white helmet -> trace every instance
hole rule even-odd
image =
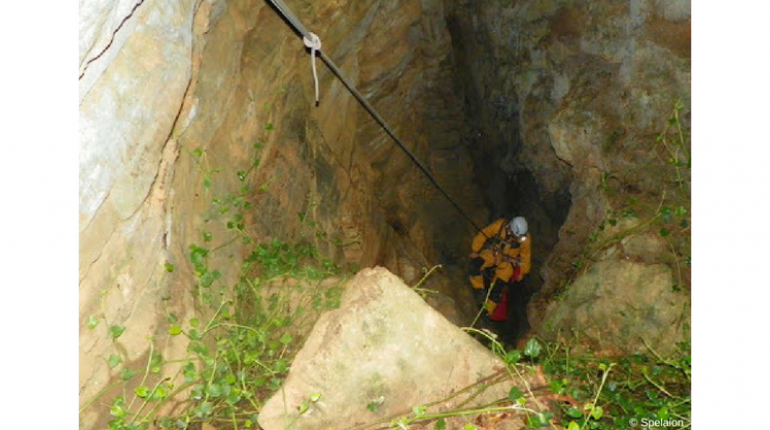
[[[527,222],[525,218],[520,216],[517,216],[511,220],[508,226],[511,231],[517,236],[523,236],[527,234],[528,230],[528,226]]]

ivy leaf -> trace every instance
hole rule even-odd
[[[556,394],[562,394],[564,386],[563,382],[561,381],[555,380],[551,380],[549,384],[551,391]]]
[[[196,266],[202,265],[204,263],[204,259],[208,254],[208,249],[200,247],[196,245],[191,245],[190,248],[191,252],[190,257],[191,262]]]
[[[548,424],[551,420],[553,418],[553,414],[549,412],[538,413],[537,417],[540,422],[540,426],[544,426]]]
[[[434,427],[434,430],[445,430],[446,428],[446,422],[444,418],[443,417],[438,419]]]
[[[125,330],[125,327],[121,325],[114,325],[110,327],[109,332],[113,339],[116,339],[122,335]]]
[[[121,357],[115,354],[111,354],[108,360],[108,365],[110,369],[115,368],[116,366],[122,362],[122,361]]]
[[[175,267],[173,264],[166,262],[164,265],[165,270],[170,273],[174,271]]]
[[[515,349],[507,352],[505,357],[504,358],[504,362],[508,364],[514,364],[518,362],[521,358],[521,351]]]
[[[508,397],[508,398],[513,401],[523,397],[523,393],[519,388],[514,386],[514,388],[513,386],[509,392]]]
[[[293,340],[292,336],[288,333],[284,334],[279,340],[283,345],[287,345],[291,343]]]
[[[222,395],[223,393],[222,387],[218,384],[214,383],[209,385],[206,390],[207,394],[212,398],[216,398]]]
[[[176,325],[173,325],[169,328],[168,333],[169,335],[174,336],[181,334],[182,330],[180,326],[175,324]]]
[[[199,148],[196,148],[193,152],[193,154],[197,157],[203,156],[202,155],[203,151]]]
[[[208,417],[213,411],[213,403],[207,401],[203,403],[194,411],[195,416],[196,416],[200,418]]]
[[[211,286],[215,280],[215,278],[212,272],[205,272],[200,278],[200,283],[202,287],[207,288]]]
[[[142,398],[146,398],[149,394],[149,389],[145,386],[140,386],[135,389],[135,392],[138,397]]]
[[[599,420],[603,415],[603,408],[600,406],[596,406],[591,412],[592,417],[596,420]]]
[[[670,412],[668,406],[664,406],[658,410],[657,413],[657,418],[661,420],[667,420],[670,416]]]
[[[127,381],[133,377],[133,376],[137,373],[126,367],[125,367],[121,370],[120,374],[120,378],[125,381]]]
[[[197,341],[202,339],[203,335],[196,330],[197,329],[193,329],[188,332],[188,335],[191,340]]]
[[[95,328],[98,323],[98,319],[95,316],[91,315],[93,316],[89,316],[87,323],[87,327],[90,329],[91,329]]]
[[[416,417],[419,418],[425,415],[427,408],[426,406],[415,406],[411,409]]]
[[[151,373],[156,374],[160,372],[163,362],[163,358],[161,354],[157,353],[153,353],[150,362],[150,369]]]
[[[567,415],[572,418],[578,418],[582,417],[582,412],[580,409],[573,407],[572,407],[567,411]]]
[[[272,391],[277,391],[281,386],[282,380],[279,378],[275,377],[270,380],[268,388]]]
[[[110,413],[113,417],[120,418],[125,416],[126,412],[124,408],[124,401],[123,397],[116,397],[113,401],[111,408]]]
[[[542,347],[539,343],[535,338],[531,338],[527,343],[524,350],[524,353],[527,357],[534,358],[538,357],[542,349]]]
[[[197,377],[197,373],[195,365],[191,362],[189,362],[183,369],[183,373],[185,378],[185,382],[189,382],[194,381]]]
[[[284,372],[289,369],[288,368],[288,364],[287,360],[282,358],[278,360],[274,363],[273,368],[274,371],[279,373]]]
[[[152,399],[157,400],[161,400],[167,397],[168,396],[168,392],[165,386],[164,385],[160,385],[153,391],[152,395]]]
[[[322,395],[321,393],[312,393],[310,397],[310,401],[314,403],[318,402]]]
[[[567,430],[580,430],[580,426],[574,421],[570,421],[569,425]]]
[[[230,405],[234,405],[241,401],[242,397],[241,394],[241,390],[237,389],[233,389],[228,395],[225,401]]]

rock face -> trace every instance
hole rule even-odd
[[[207,257],[207,264],[222,273],[216,287],[232,286],[249,247],[237,238],[234,226],[259,241],[311,242],[324,257],[340,264],[384,265],[412,284],[420,279],[423,267],[465,259],[473,231],[323,65],[319,70],[321,102],[316,108],[308,54],[299,38],[264,0],[113,1],[83,0],[80,6],[80,283],[79,288],[81,405],[119,376],[119,368],[110,369],[107,358],[116,353],[126,366],[146,363],[150,337],[163,334],[168,313],[186,320],[197,314],[191,292],[196,282],[189,246],[196,245],[218,250]],[[670,113],[673,99],[683,100],[682,123],[689,129],[689,0],[596,1],[581,9],[564,0],[471,2],[464,0],[338,0],[319,2],[286,0],[297,16],[322,39],[323,48],[479,225],[488,220],[487,201],[496,215],[525,214],[536,233],[536,270],[528,280],[541,289],[529,314],[532,326],[541,330],[554,292],[577,275],[574,265],[600,224],[619,211],[618,203],[597,191],[611,177],[624,190],[653,201],[676,180],[660,147],[650,147]],[[434,274],[425,286],[442,292],[438,305],[459,324],[472,316],[472,301],[463,274],[456,268]],[[650,239],[622,241],[623,249],[597,254],[599,260],[622,265],[623,252],[647,255],[637,263],[680,265],[650,254]],[[535,182],[527,202],[507,186],[526,176]],[[81,427],[92,428],[109,418],[105,408],[101,417],[91,410],[81,414]],[[186,349],[183,341],[154,349],[166,358]],[[119,339],[112,339],[108,327],[126,327]]]
[[[578,277],[560,299],[549,304],[546,309],[542,332],[552,338],[562,334],[568,335],[573,330],[590,343],[591,349],[605,353],[649,353],[645,344],[654,345],[657,352],[666,355],[677,352],[677,343],[689,337],[688,324],[690,309],[689,295],[674,289],[675,281],[671,268],[664,264],[651,265],[633,262],[602,261],[594,265],[582,276]]]
[[[316,109],[308,54],[301,41],[267,2],[250,0],[118,1],[89,0],[80,3],[80,392],[82,405],[118,376],[118,368],[110,369],[106,358],[117,353],[126,365],[145,362],[151,336],[162,336],[169,312],[187,320],[197,312],[190,293],[196,283],[189,247],[194,244],[217,250],[208,257],[209,268],[221,271],[221,286],[232,285],[247,247],[235,240],[231,225],[240,224],[256,241],[312,242],[324,257],[340,264],[385,265],[416,282],[424,268],[465,252],[472,231],[322,63],[319,69],[321,104]],[[286,1],[307,27],[321,36],[323,48],[464,208],[474,209],[483,206],[472,180],[472,163],[466,147],[459,144],[462,113],[446,66],[451,47],[440,1],[343,0],[327,2]],[[439,289],[461,311],[471,302],[439,271],[426,287]],[[156,346],[156,351],[170,358],[186,347],[182,344],[172,347]],[[81,415],[81,426],[90,429],[99,418],[90,410]],[[119,339],[111,339],[108,327],[126,327]],[[87,327],[93,316],[100,323],[92,329]],[[456,316],[460,322],[473,314]]]
[[[398,278],[383,268],[363,269],[346,287],[340,308],[325,314],[320,318],[302,349],[296,356],[284,385],[264,406],[259,415],[259,423],[265,430],[281,430],[287,428],[318,429],[343,429],[370,424],[411,411],[412,407],[439,401],[460,390],[478,382],[504,368],[504,364],[482,345],[448,321],[428,305]],[[510,385],[498,384],[490,387],[471,402],[475,406],[506,397]],[[469,392],[442,403],[440,409],[450,409],[468,398]],[[315,393],[322,395],[306,412],[299,414],[299,406]],[[377,405],[374,412],[366,408],[369,403]]]
[[[482,186],[492,191],[489,200],[503,194],[517,212],[539,220],[545,227],[556,225],[559,230],[547,261],[538,269],[543,281],[529,308],[529,323],[542,334],[554,294],[566,285],[584,285],[580,278],[585,264],[605,261],[602,272],[627,267],[617,254],[590,251],[588,261],[585,255],[598,231],[609,221],[627,216],[643,223],[657,216],[655,207],[689,207],[689,169],[672,167],[671,156],[686,165],[688,157],[666,151],[656,137],[666,131],[677,99],[683,105],[678,119],[687,135],[690,111],[690,2],[686,0],[669,1],[643,0],[627,2],[600,0],[583,7],[561,0],[546,0],[534,2],[494,0],[481,2],[448,1],[447,20],[455,51],[454,61],[458,64],[457,83],[465,95],[465,104],[474,132],[470,139],[478,148],[477,165],[481,158],[495,160],[496,168],[479,169]],[[514,183],[528,171],[535,177],[537,193],[531,200],[511,186],[501,188],[500,183]],[[673,271],[681,272],[689,253],[689,236],[673,243],[677,257],[666,262]],[[564,218],[558,209],[565,190],[569,190],[569,210]],[[547,232],[536,224],[533,231]],[[667,326],[654,326],[665,333]],[[647,204],[646,214],[638,207]],[[689,151],[689,140],[683,146]]]
[[[649,353],[648,345],[664,356],[678,351],[677,343],[690,338],[690,320],[691,300],[689,291],[682,287],[689,284],[681,267],[670,264],[668,245],[662,237],[653,233],[620,234],[621,239],[605,250],[599,261],[577,276],[574,281],[556,300],[549,303],[542,312],[543,322],[539,332],[548,338],[567,337],[576,333],[592,350],[607,354],[622,354]],[[609,229],[606,234],[612,236],[621,232],[640,227],[635,223],[627,220]]]

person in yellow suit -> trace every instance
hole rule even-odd
[[[472,244],[472,264],[470,280],[472,287],[487,297],[488,288],[493,288],[484,305],[490,319],[494,321],[504,321],[508,319],[507,311],[508,303],[508,290],[511,284],[521,281],[529,272],[531,268],[531,237],[528,231],[528,224],[524,217],[518,216],[509,221],[503,218],[497,220],[485,228],[474,237]]]

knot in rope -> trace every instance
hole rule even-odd
[[[315,60],[317,51],[320,52],[321,48],[321,42],[319,37],[315,33],[309,32],[310,38],[306,37],[303,37],[303,41],[306,47],[310,48],[311,60],[311,64],[313,75],[315,88],[315,92],[316,106],[319,102],[319,86],[317,73]]]

